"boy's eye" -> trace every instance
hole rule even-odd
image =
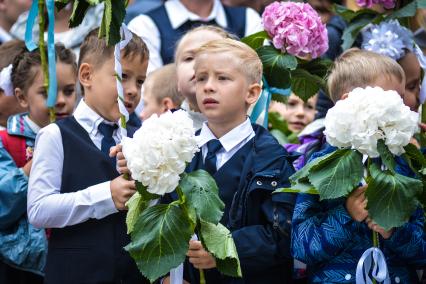
[[[65,96],[70,97],[68,96],[73,96],[75,92],[75,89],[73,88],[65,88],[63,92]]]
[[[205,79],[205,77],[196,77],[196,82],[203,82]]]
[[[195,58],[192,56],[187,56],[183,58],[183,62],[190,62]]]
[[[122,73],[122,79],[124,80],[128,78],[128,75],[126,73]]]
[[[217,78],[221,81],[228,80],[228,77],[224,76],[220,76]]]
[[[144,82],[144,80],[137,80],[137,84],[140,88],[143,84]]]
[[[40,91],[39,94],[46,98],[47,98],[47,92],[45,89],[44,91]]]
[[[309,110],[314,110],[315,108],[313,105],[309,104],[305,106],[307,107],[306,108]]]

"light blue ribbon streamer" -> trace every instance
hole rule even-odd
[[[358,262],[356,272],[356,284],[374,284],[368,272],[372,271],[371,275],[375,280],[384,284],[391,284],[389,274],[384,254],[378,247],[373,247],[366,250],[363,254]],[[373,262],[374,266],[372,267]]]
[[[47,51],[48,63],[49,82],[48,91],[47,106],[52,108],[56,104],[57,94],[56,64],[56,59],[54,37],[54,9],[55,7],[54,0],[46,0],[46,5],[48,17]],[[33,0],[31,8],[29,12],[25,34],[25,43],[29,51],[32,51],[38,47],[34,42],[32,33],[36,18],[39,13],[38,4],[38,0]],[[38,36],[44,36],[40,31]]]
[[[273,93],[283,96],[290,96],[291,92],[290,88],[286,89],[282,89],[271,87],[270,88],[265,78],[263,78],[263,88],[259,98],[254,107],[250,116],[251,122],[256,123],[260,116],[264,114],[262,125],[266,128],[268,127],[268,115],[269,107]]]

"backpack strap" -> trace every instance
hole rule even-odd
[[[26,155],[26,140],[25,138],[21,136],[9,135],[6,130],[2,130],[1,132],[0,130],[0,137],[4,147],[9,154],[11,155],[17,166],[18,167],[23,167],[26,163],[27,162]]]

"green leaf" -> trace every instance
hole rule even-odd
[[[361,9],[357,11],[354,11],[349,9],[344,6],[335,4],[334,6],[333,4],[333,8],[335,12],[336,13],[342,17],[345,21],[349,23],[350,22],[357,17],[358,17],[361,15],[369,14],[376,15],[379,13],[371,9]]]
[[[396,227],[398,227],[406,223],[417,206],[418,202],[416,196],[422,193],[422,182],[419,180],[407,177],[387,170],[382,172],[376,164],[372,164],[369,168],[371,174],[371,178],[369,182],[368,187],[365,194],[368,200],[367,208],[370,216],[375,222],[386,230]]]
[[[138,219],[138,218],[143,210],[147,207],[148,203],[142,199],[140,194],[137,192],[126,202],[126,207],[127,205],[128,209],[126,217],[127,230],[127,234],[129,234],[133,231],[134,227],[134,225]]]
[[[296,57],[287,53],[283,53],[272,46],[263,46],[257,49],[258,54],[264,66],[271,67],[276,70],[284,70],[282,69],[295,70],[298,63]]]
[[[309,61],[305,62],[301,62],[300,58],[298,61],[299,61],[298,68],[303,69],[304,69],[310,73],[310,74],[315,75],[321,78],[325,78],[333,64],[333,61],[332,61],[328,59],[316,58],[316,59]]]
[[[217,225],[207,222],[201,220],[200,225],[201,225],[200,236],[202,241],[206,248],[216,259],[217,268],[222,274],[233,277],[242,277],[242,274],[239,260],[238,255],[232,235],[228,229],[219,223]]]
[[[415,171],[419,172],[426,167],[426,159],[421,151],[414,145],[410,143],[404,147],[405,153],[406,151],[405,155],[409,158],[411,163],[413,166]]]
[[[426,7],[426,0],[418,0],[416,1],[417,3],[417,8],[420,9],[425,9]]]
[[[311,168],[308,178],[311,183],[320,193],[320,200],[337,198],[348,195],[360,182],[363,176],[363,171],[362,156],[358,151],[348,149],[344,150],[340,150],[338,155],[335,155],[325,161],[324,160]]]
[[[379,139],[377,145],[377,149],[379,153],[383,163],[391,172],[395,172],[396,164],[394,156],[387,147],[382,139]]]
[[[292,185],[308,180],[308,177],[312,168],[321,163],[327,163],[328,160],[332,160],[335,159],[335,156],[339,156],[341,155],[341,151],[347,151],[344,149],[342,150],[337,150],[333,152],[317,158],[313,160],[308,163],[301,169],[295,173],[289,178],[291,182]]]
[[[288,125],[287,122],[279,113],[275,112],[270,112],[268,115],[268,123],[270,127],[268,128],[273,129],[275,129],[281,131],[283,134],[288,135],[292,134],[292,132],[288,129]]]
[[[105,37],[108,45],[111,46],[117,43],[121,40],[120,29],[122,23],[123,23],[126,12],[125,7],[125,0],[105,0],[104,3],[105,7],[102,20],[101,27],[99,31],[99,37]]]
[[[225,206],[219,196],[219,191],[215,181],[208,172],[202,170],[198,170],[187,174],[185,174],[181,180],[179,185],[185,196],[187,206],[194,209],[197,216],[202,220],[216,224],[218,223],[222,217]]]
[[[194,226],[177,203],[172,203],[167,205],[163,204],[147,208],[139,217],[131,234],[131,243],[125,247],[135,261],[139,269],[143,275],[153,282],[170,271],[170,269],[174,268],[181,264],[185,259],[189,246],[189,241],[194,232]]]
[[[73,5],[73,9],[69,22],[69,27],[72,28],[76,27],[81,24],[82,21],[90,5],[89,3],[83,0],[75,0]]]
[[[316,190],[314,186],[308,182],[306,182],[300,181],[302,182],[297,182],[297,183],[291,186],[291,188],[282,188],[278,189],[272,193],[296,193],[315,194],[319,194],[318,190]]]
[[[70,1],[71,0],[55,0],[55,6],[58,11],[62,10],[62,9],[67,6]]]
[[[263,46],[265,40],[269,39],[269,36],[266,31],[261,31],[256,33],[255,33],[241,39],[241,41],[248,45],[255,50],[256,50],[262,46]]]
[[[325,85],[325,81],[320,76],[314,75],[303,69],[297,69],[291,72],[291,88],[293,93],[306,102],[310,98],[319,92],[319,89]]]
[[[137,191],[142,197],[143,200],[147,201],[157,199],[161,197],[160,195],[153,194],[147,191],[147,189],[148,187],[143,185],[142,183],[136,180],[135,179],[135,183]]]
[[[288,100],[288,96],[280,94],[272,93],[271,100],[273,101],[280,102],[286,104]],[[291,94],[291,91],[290,92]]]
[[[371,18],[362,18],[356,21],[355,21],[348,26],[344,31],[342,35],[342,41],[343,39],[342,48],[344,50],[351,48],[355,41],[361,29],[371,22]]]
[[[395,19],[402,18],[411,17],[415,15],[417,8],[417,1],[412,1],[412,2],[406,5],[400,9],[390,14],[387,18],[391,19]]]

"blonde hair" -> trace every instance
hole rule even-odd
[[[172,63],[164,66],[154,71],[149,74],[145,83],[150,83],[151,91],[152,96],[156,99],[159,104],[162,100],[167,97],[171,99],[174,105],[180,106],[184,99],[179,93],[177,89],[176,66]]]
[[[250,83],[260,83],[262,76],[263,69],[261,61],[256,52],[246,44],[236,40],[232,39],[222,39],[211,41],[205,44],[198,49],[195,55],[196,58],[202,54],[209,53],[232,53],[233,57],[239,61],[238,67],[242,73],[246,76]],[[196,61],[194,69],[197,69],[197,63]]]
[[[238,37],[237,36],[233,34],[228,32],[222,28],[217,26],[209,25],[203,25],[196,27],[186,32],[176,43],[176,45],[174,57],[175,61],[179,56],[181,52],[181,43],[192,34],[201,31],[206,31],[215,33],[225,39],[226,38],[238,39]]]
[[[402,82],[405,80],[405,75],[403,70],[399,64],[391,58],[369,51],[356,48],[351,48],[346,51],[339,57],[335,61],[334,66],[328,77],[327,86],[331,99],[335,102],[339,100],[343,94],[347,93],[358,87],[365,87],[375,82],[379,77],[388,76],[390,80],[392,76]]]

